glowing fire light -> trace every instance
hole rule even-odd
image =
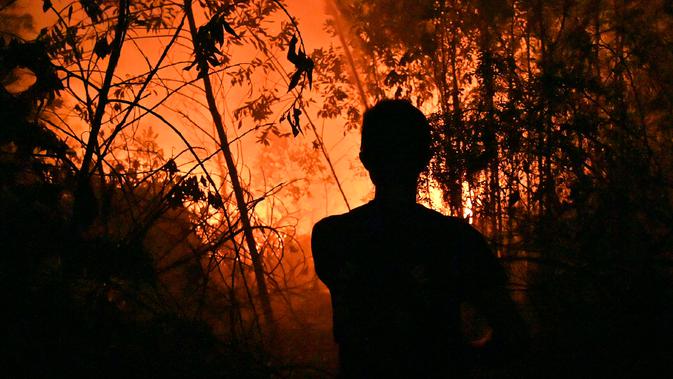
[[[443,214],[447,215],[451,213],[448,205],[444,200],[443,193],[436,182],[432,181],[428,186],[427,201],[422,202],[427,206]],[[468,182],[464,181],[462,184],[463,194],[467,194],[461,200],[461,204],[463,204],[461,216],[471,224],[473,223],[473,218],[474,214],[472,209],[473,207],[471,197],[474,196],[474,192],[470,190]]]
[[[473,194],[470,190],[468,182],[464,181],[463,180],[462,185],[463,193],[467,193],[469,195],[465,199],[462,215],[462,217],[468,221],[468,223],[473,224],[473,219],[472,202],[471,198]]]

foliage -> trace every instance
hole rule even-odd
[[[670,83],[671,37],[665,31],[673,20],[669,5],[662,1],[606,2],[584,1],[337,1],[336,19],[349,23],[350,46],[357,51],[359,71],[370,98],[403,97],[429,110],[433,127],[434,156],[427,179],[440,185],[450,214],[468,217],[491,237],[497,250],[509,262],[528,262],[532,265],[517,272],[545,332],[555,330],[557,339],[577,342],[582,335],[606,341],[633,354],[626,341],[634,335],[654,349],[663,341],[645,337],[653,331],[639,322],[645,319],[660,320],[661,315],[670,315],[670,256],[673,247],[671,173]],[[334,78],[341,76],[340,70],[332,70]],[[570,320],[561,326],[555,320]],[[612,333],[621,326],[624,333]],[[671,331],[658,322],[656,327]]]
[[[117,235],[79,236],[71,229],[70,217],[75,170],[70,158],[74,154],[42,121],[34,121],[40,107],[54,97],[53,90],[63,88],[54,80],[51,88],[40,82],[43,73],[33,65],[25,64],[37,74],[38,80],[31,89],[18,95],[12,95],[0,87],[0,113],[5,121],[2,130],[0,165],[3,177],[0,189],[0,205],[3,216],[0,225],[0,237],[4,242],[0,270],[2,293],[7,309],[4,320],[6,331],[2,344],[2,364],[8,371],[27,376],[81,375],[113,377],[135,375],[182,377],[193,375],[217,377],[234,370],[250,377],[263,376],[264,368],[248,353],[228,349],[215,339],[207,326],[178,314],[174,308],[158,306],[160,298],[168,295],[158,289],[158,280],[153,258],[138,241],[129,241]],[[13,54],[16,50],[32,51],[33,45],[12,41],[0,57],[3,64],[23,54]],[[7,75],[15,65],[4,64],[0,74]]]
[[[268,294],[253,291],[251,283],[269,281],[276,297],[283,298],[293,277],[307,266],[291,225],[276,226],[254,213],[256,205],[279,190],[254,197],[254,189],[233,185],[239,174],[230,167],[218,176],[212,158],[231,149],[226,139],[199,147],[195,141],[216,140],[193,120],[195,113],[181,109],[202,109],[200,80],[256,92],[268,101],[261,110],[252,103],[242,108],[236,120],[245,133],[281,128],[277,120],[279,102],[290,100],[291,128],[298,135],[304,87],[311,85],[312,64],[302,45],[299,49],[295,22],[269,23],[280,11],[287,13],[281,1],[201,2],[195,9],[206,17],[193,35],[184,25],[188,19],[185,4],[121,0],[117,2],[86,1],[61,3],[44,0],[43,9],[57,21],[39,32],[34,41],[0,37],[0,77],[4,86],[25,72],[36,80],[22,92],[10,93],[0,86],[0,115],[6,121],[0,130],[2,237],[7,243],[2,255],[2,285],[10,309],[9,336],[3,343],[3,366],[21,369],[27,376],[59,375],[128,376],[131,372],[146,376],[187,377],[218,377],[222,376],[269,377],[274,369],[260,342],[266,337],[259,321],[259,305]],[[287,96],[276,95],[279,89],[254,85],[258,75],[284,75],[275,56],[291,46],[299,78]],[[157,139],[172,132],[185,148],[166,157]],[[268,58],[243,61],[237,53],[252,46]],[[242,241],[245,232],[259,240],[261,261]],[[197,126],[192,132],[173,123],[180,118]],[[129,66],[126,57],[135,53],[140,63]],[[245,212],[251,213],[252,224],[240,221]],[[184,42],[194,39],[194,49],[186,51]],[[189,99],[188,108],[176,98]],[[292,259],[283,262],[287,248]],[[204,109],[220,112],[210,104]]]

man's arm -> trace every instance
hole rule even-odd
[[[475,293],[470,302],[487,321],[492,330],[491,338],[474,345],[477,351],[481,350],[483,355],[488,356],[489,360],[501,361],[515,357],[526,350],[529,340],[528,329],[516,306],[505,287],[493,287],[483,289]]]
[[[470,225],[464,233],[466,243],[462,252],[466,255],[462,258],[461,266],[465,292],[465,301],[475,308],[478,313],[485,318],[492,330],[491,337],[472,344],[476,354],[490,362],[501,362],[511,359],[524,352],[528,345],[529,335],[527,326],[520,314],[506,287],[507,277],[503,268],[491,251],[482,235]]]
[[[334,251],[334,242],[332,236],[335,232],[330,218],[325,218],[316,223],[313,228],[311,236],[311,246],[315,270],[318,277],[329,289],[331,286],[335,275],[336,267],[336,257]]]

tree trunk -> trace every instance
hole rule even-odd
[[[103,82],[98,93],[98,101],[94,114],[89,114],[91,121],[91,127],[81,166],[77,175],[77,187],[75,193],[73,212],[74,225],[80,230],[86,229],[90,224],[95,216],[97,206],[90,180],[94,152],[98,149],[98,135],[99,135],[112,81],[118,64],[127,29],[128,0],[120,0],[115,33],[111,46],[110,55]]]
[[[222,118],[218,110],[212,86],[208,72],[208,64],[204,57],[199,55],[197,41],[197,29],[193,13],[191,0],[185,0],[185,7],[195,54],[200,71],[208,106],[220,141],[220,148],[224,156],[240,216],[240,220],[243,228],[244,237],[251,257],[259,296],[265,323],[270,326],[274,324],[271,304],[265,278],[265,274],[261,255],[257,248],[253,233],[243,189],[238,174],[237,169],[225,130]]]

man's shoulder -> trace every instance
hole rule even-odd
[[[322,238],[331,231],[339,227],[341,215],[332,215],[324,218],[315,223],[313,227],[311,235],[314,240],[318,238]]]
[[[364,218],[369,212],[370,208],[369,204],[365,204],[342,214],[332,215],[326,217],[320,220],[313,227],[314,233],[317,229],[319,231],[328,228],[338,228],[342,226],[351,225],[356,220]]]
[[[489,250],[488,245],[483,234],[472,225],[466,219],[458,217],[445,215],[437,211],[423,207],[424,219],[422,228],[426,230],[427,235],[431,236],[439,243],[447,243],[454,247],[458,251],[471,254],[478,250]]]
[[[457,217],[445,215],[437,211],[418,204],[414,211],[405,213],[403,217],[407,218],[407,222],[411,222],[429,234],[442,239],[446,237],[471,240],[482,235],[464,219]],[[367,229],[377,222],[380,216],[374,203],[368,203],[341,214],[328,216],[318,221],[313,228],[312,234],[321,236],[332,233],[339,235],[349,230]]]
[[[463,231],[461,230],[474,229],[465,219],[458,217],[445,215],[433,209],[420,205],[422,216],[428,221],[442,228],[449,228]]]
[[[344,240],[344,236],[348,236],[353,237],[353,231],[358,229],[358,227],[367,223],[366,218],[367,208],[367,203],[365,205],[354,209],[346,213],[328,216],[315,223],[312,230],[311,237],[314,251],[314,255],[323,250],[328,249],[340,244]]]

